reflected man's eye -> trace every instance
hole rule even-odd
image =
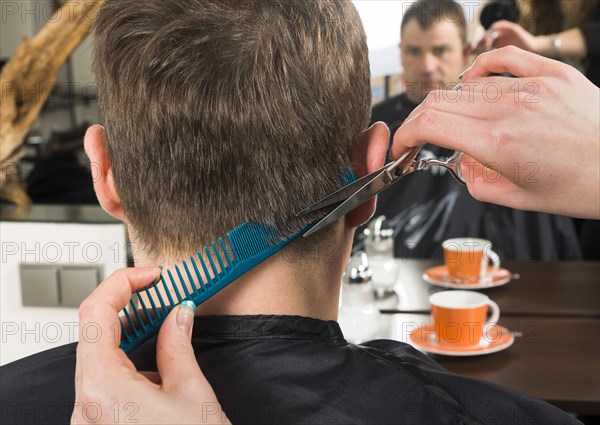
[[[408,55],[417,57],[421,55],[421,49],[420,49],[416,47],[410,47],[410,45],[407,49],[407,51]]]
[[[433,50],[434,55],[438,57],[440,57],[444,55],[447,51],[448,50],[446,46],[442,46],[438,47],[435,47]]]

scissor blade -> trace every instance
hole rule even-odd
[[[420,150],[420,146],[408,150],[402,157],[395,161],[390,162],[386,164],[381,168],[351,183],[304,209],[296,214],[297,217],[326,208],[337,207],[367,185],[373,180],[380,176],[384,172],[388,172],[393,169],[398,169],[403,174],[409,171],[408,165],[412,163]],[[394,171],[398,175],[398,171]]]
[[[338,206],[349,198],[360,189],[362,188],[384,171],[386,167],[382,167],[382,168],[367,175],[339,189],[326,197],[304,209],[298,212],[295,217],[297,217],[311,213],[329,207]]]
[[[365,202],[369,199],[383,190],[397,180],[389,173],[388,169],[384,167],[383,171],[378,169],[379,175],[374,178],[330,213],[304,234],[303,236],[307,237],[319,230],[334,222],[339,218],[351,211]]]

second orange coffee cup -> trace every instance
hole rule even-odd
[[[438,292],[430,296],[429,301],[431,306],[436,336],[440,344],[466,347],[479,345],[484,346],[490,342],[486,338],[488,327],[496,324],[500,314],[498,305],[485,294],[471,291],[454,290]],[[487,318],[488,307],[492,313],[488,322]]]

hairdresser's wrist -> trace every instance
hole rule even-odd
[[[535,39],[534,48],[533,52],[546,57],[553,58],[555,57],[555,53],[554,43],[551,35],[543,35],[541,36],[536,36]]]

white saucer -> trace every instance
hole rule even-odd
[[[439,265],[441,266],[432,267],[426,270],[423,275],[423,279],[427,282],[433,285],[449,288],[471,290],[483,289],[488,288],[492,288],[504,285],[512,279],[512,274],[507,269],[501,268],[494,272],[490,276],[479,281],[462,283],[457,281],[449,275],[448,269],[446,265]]]
[[[451,356],[473,356],[489,354],[504,350],[511,346],[514,342],[514,336],[509,330],[499,325],[494,325],[486,332],[489,342],[486,346],[479,345],[468,347],[459,347],[448,344],[442,344],[436,341],[435,331],[435,327],[434,323],[428,323],[418,328],[409,335],[409,343],[419,350],[430,353]]]

